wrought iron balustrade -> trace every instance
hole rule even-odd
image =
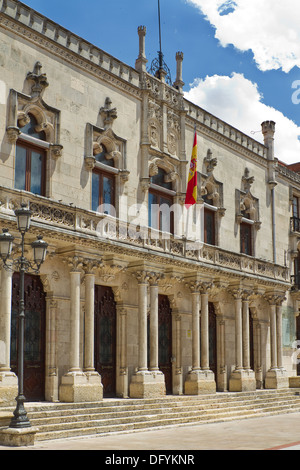
[[[130,223],[108,215],[81,208],[45,197],[35,195],[22,191],[1,187],[0,192],[0,217],[7,223],[13,213],[13,209],[19,206],[21,202],[26,202],[32,210],[32,222],[37,222],[40,227],[49,232],[53,231],[57,234],[61,229],[66,237],[84,235],[98,239],[101,244],[110,243],[116,243],[121,249],[132,250],[138,248],[157,255],[168,255],[184,261],[198,262],[207,266],[238,272],[280,281],[287,283],[291,280],[286,266],[274,264],[270,261],[256,258],[236,252],[226,250],[220,247],[206,244],[198,241],[188,240],[182,236],[173,235],[144,226]]]
[[[290,228],[291,232],[300,232],[300,218],[294,216],[290,218]]]
[[[297,272],[297,274],[291,276],[292,291],[293,290],[300,290],[300,272]]]

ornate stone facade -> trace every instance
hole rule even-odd
[[[26,237],[28,257],[31,242],[38,233],[49,243],[48,255],[40,273],[45,298],[44,323],[40,345],[44,359],[35,366],[41,369],[42,399],[48,401],[95,401],[107,396],[155,397],[167,394],[194,394],[230,390],[235,391],[289,387],[289,377],[296,377],[295,346],[299,296],[295,269],[300,233],[297,223],[290,225],[293,197],[300,197],[300,176],[279,162],[274,154],[274,122],[264,122],[262,126],[265,142],[261,144],[185,99],[182,89],[182,52],[176,54],[177,78],[172,86],[146,72],[146,27],[138,27],[140,53],[133,69],[15,0],[0,0],[1,73],[0,78],[0,228],[7,228],[18,239],[14,210],[25,202],[33,212],[32,226]],[[12,291],[13,274],[2,268],[0,281],[0,405],[15,399],[17,383],[13,346],[15,337]],[[20,160],[19,148],[44,155],[43,189],[37,193],[17,184]],[[187,222],[184,204],[188,169],[195,127],[198,135],[198,202]],[[158,216],[172,218],[172,228],[168,234],[148,216],[152,200],[167,201],[173,214]],[[208,243],[199,235],[202,229],[211,232],[213,243]],[[32,178],[33,166],[24,170]],[[109,201],[113,207],[112,212],[104,206]]]

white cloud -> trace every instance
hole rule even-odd
[[[263,137],[261,131],[261,123],[266,120],[272,120],[276,122],[275,145],[275,156],[280,160],[288,164],[300,161],[300,141],[297,139],[300,134],[300,128],[292,121],[286,117],[279,111],[269,106],[265,105],[262,101],[263,97],[260,93],[256,84],[247,79],[242,74],[234,73],[230,77],[217,75],[195,80],[189,91],[184,94],[186,98],[197,105],[258,141],[263,143]]]
[[[216,30],[215,36],[223,47],[232,44],[241,51],[251,50],[254,55],[254,59],[259,69],[263,71],[282,68],[283,71],[288,73],[294,66],[300,67],[300,15],[299,0],[226,0],[186,0],[191,4],[199,8]]]

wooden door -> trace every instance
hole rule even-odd
[[[24,285],[25,289],[25,317],[24,328],[25,332],[24,345],[24,394],[27,401],[41,401],[45,400],[45,327],[46,305],[42,282],[38,276],[25,275]],[[12,294],[12,308],[11,331],[11,368],[18,376],[18,320],[20,297],[20,276],[18,272],[13,275]]]
[[[116,395],[116,305],[114,299],[114,295],[111,287],[99,286],[95,286],[95,368],[101,376],[103,387],[103,397],[112,397]]]
[[[158,358],[159,364],[158,364],[160,371],[164,373],[165,379],[166,391],[167,395],[172,393],[172,364],[171,360],[172,356],[172,312],[169,301],[168,297],[164,295],[159,295],[158,300]]]
[[[209,314],[209,365],[210,369],[214,372],[216,378],[217,370],[217,341],[216,316],[214,307],[213,303],[209,302],[208,304]]]

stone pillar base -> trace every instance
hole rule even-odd
[[[24,429],[10,428],[9,427],[4,429],[0,430],[0,445],[14,447],[33,446],[35,442],[35,436],[38,430],[38,429],[34,427],[22,428]]]
[[[185,383],[184,390],[185,395],[197,395],[205,393],[216,393],[216,384],[213,372],[209,370],[203,371],[205,370],[193,370],[188,373]]]
[[[78,402],[82,402],[103,401],[103,388],[100,375],[96,372],[87,374],[78,372],[79,373],[68,373],[64,376],[62,378],[61,384],[59,388],[59,399],[61,402],[74,403]]]
[[[265,388],[268,389],[274,389],[289,388],[289,378],[288,378],[286,370],[282,369],[273,369],[275,370],[270,370],[266,373],[265,380]]]
[[[16,375],[12,372],[7,372],[3,373],[0,373],[0,405],[11,405],[15,404],[15,399],[18,394],[18,379]]]
[[[165,396],[166,394],[165,382],[163,373],[159,371],[139,371],[133,375],[131,380],[129,393],[131,398],[152,398]]]
[[[256,380],[254,371],[250,370],[236,370],[232,372],[232,373],[229,380],[229,391],[235,392],[248,391],[255,391],[256,389]]]

